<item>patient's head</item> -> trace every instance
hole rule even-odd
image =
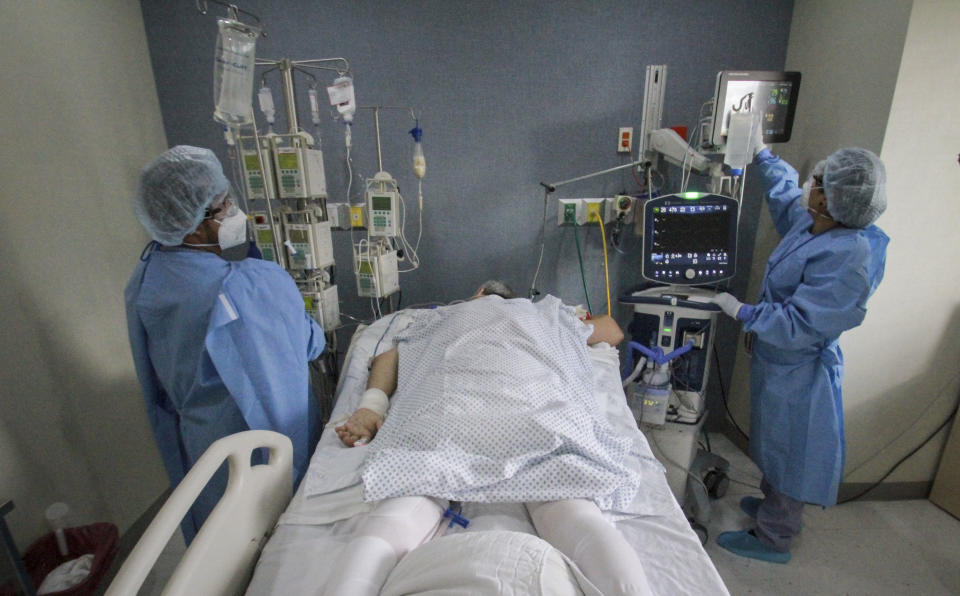
[[[517,296],[513,290],[505,283],[499,280],[488,280],[479,287],[476,294],[473,296],[474,298],[484,296],[496,295],[506,299],[516,298]]]

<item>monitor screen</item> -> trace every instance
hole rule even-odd
[[[681,285],[712,283],[733,277],[735,269],[738,211],[738,204],[733,198],[704,193],[685,193],[649,200],[645,206],[643,276],[650,280]]]
[[[713,127],[710,142],[716,146],[724,146],[731,112],[751,111],[760,113],[763,130],[763,139],[765,143],[787,142],[790,138],[799,92],[801,76],[800,72],[754,71],[721,71],[718,75],[716,94],[714,100]]]
[[[372,196],[372,206],[375,211],[391,211],[392,203],[391,204],[392,196]]]

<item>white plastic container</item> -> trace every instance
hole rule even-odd
[[[59,552],[63,556],[67,556],[68,549],[64,531],[70,510],[68,505],[62,502],[58,502],[50,505],[45,512],[45,517],[56,538]]]

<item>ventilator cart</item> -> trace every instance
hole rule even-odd
[[[716,292],[708,287],[732,278],[736,268],[736,249],[739,202],[732,198],[710,193],[689,192],[648,200],[644,206],[643,277],[653,282],[654,286],[629,292],[620,297],[620,302],[631,306],[633,313],[627,328],[629,339],[626,350],[624,386],[629,404],[639,426],[649,440],[653,451],[666,468],[668,482],[674,495],[700,532],[710,517],[710,497],[717,498],[726,492],[729,462],[697,446],[707,417],[706,394],[720,308],[711,301]]]

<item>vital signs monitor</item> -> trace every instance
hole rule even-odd
[[[764,143],[776,143],[789,141],[798,99],[801,76],[801,72],[753,71],[720,71],[717,76],[716,92],[714,100],[713,125],[710,137],[710,144],[719,147],[724,147],[731,113],[755,111],[760,114]]]
[[[737,231],[739,204],[735,199],[721,195],[697,192],[687,192],[648,200],[644,207],[644,229],[642,274],[644,278],[655,282],[677,285],[713,284],[733,277],[736,269]]]

